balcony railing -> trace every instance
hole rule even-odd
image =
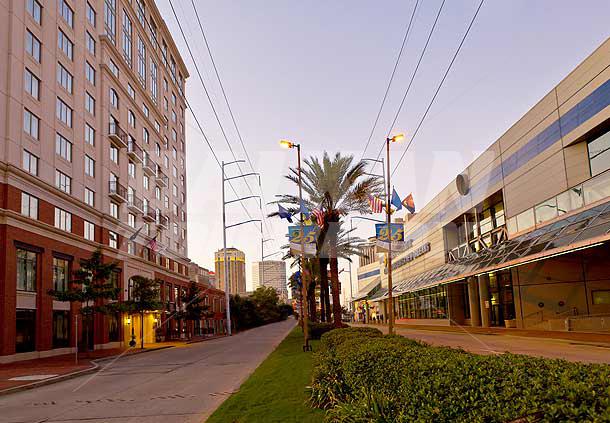
[[[154,209],[153,209],[149,206],[144,206],[143,209],[143,216],[142,216],[145,221],[152,222],[156,222],[156,213]]]
[[[138,198],[135,194],[128,194],[128,197],[127,206],[131,211],[135,212],[142,213],[144,208],[142,199]]]
[[[168,229],[169,225],[169,218],[166,216],[160,213],[159,212],[156,216],[156,225],[164,229]]]
[[[108,134],[109,138],[117,147],[122,148],[126,148],[128,145],[127,133],[121,128],[117,122],[109,122],[109,130]]]
[[[139,163],[143,162],[143,155],[144,151],[138,146],[136,142],[131,139],[129,139],[128,146],[128,150],[127,152],[129,157],[134,161]]]
[[[157,185],[163,187],[167,187],[169,183],[169,179],[167,175],[166,175],[161,171],[160,166],[157,165],[156,170],[156,181]]]
[[[143,170],[147,175],[151,176],[155,176],[156,174],[156,164],[151,160],[149,155],[145,152],[143,152],[143,161],[142,159]]]
[[[127,201],[127,189],[117,181],[109,181],[109,196],[115,200],[121,203]]]

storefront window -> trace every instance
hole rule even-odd
[[[16,352],[19,353],[33,351],[35,350],[35,341],[36,319],[36,310],[17,309],[16,314]]]
[[[70,322],[70,315],[68,311],[53,311],[53,348],[63,348],[69,346]]]
[[[582,185],[579,185],[568,190],[562,193],[557,196],[557,210],[559,215],[561,215],[577,209],[583,207],[584,203],[583,190]]]
[[[592,176],[596,176],[606,170],[610,169],[610,132],[606,132],[606,133],[588,143],[588,153]]]
[[[53,285],[55,290],[62,292],[68,290],[69,278],[69,261],[67,260],[57,258],[53,257]]]
[[[535,206],[536,223],[542,223],[548,221],[557,217],[558,215],[557,205],[557,201],[556,197],[551,199],[543,202]]]
[[[17,290],[24,291],[35,292],[36,288],[37,254],[34,252],[21,249],[17,249],[16,253],[17,255]]]
[[[399,297],[399,314],[401,318],[416,319],[448,319],[447,298],[447,291],[446,286],[438,286],[436,287],[422,290],[412,293],[405,294]]]
[[[108,326],[109,342],[116,342],[120,341],[119,324],[120,319],[118,313],[112,313],[108,315]]]
[[[583,183],[584,195],[586,204],[590,204],[608,197],[610,197],[610,172],[606,172],[598,176]]]

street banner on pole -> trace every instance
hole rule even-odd
[[[379,249],[383,251],[387,251],[389,246],[389,240],[391,240],[391,245],[393,252],[404,251],[406,248],[404,236],[404,225],[401,223],[391,223],[389,231],[386,223],[380,223],[375,225],[376,229],[376,244]]]
[[[312,256],[316,255],[316,241],[317,239],[318,227],[314,225],[303,226],[303,236],[304,254]],[[292,254],[296,255],[301,253],[301,226],[288,226],[290,247]]]

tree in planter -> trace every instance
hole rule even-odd
[[[110,282],[111,276],[118,268],[117,262],[104,263],[101,250],[97,249],[92,254],[90,258],[82,262],[80,268],[73,272],[74,277],[70,282],[70,288],[64,291],[49,290],[48,294],[58,301],[64,301],[80,304],[80,313],[83,317],[85,332],[86,349],[89,349],[89,338],[94,339],[94,333],[89,334],[89,322],[93,322],[92,326],[93,333],[95,327],[95,315],[98,313],[105,315],[117,311],[120,306],[116,303],[107,304],[107,300],[116,300],[120,291],[119,287]]]
[[[148,311],[156,311],[161,309],[163,305],[160,300],[160,289],[157,281],[139,275],[134,276],[130,279],[129,298],[124,304],[124,309],[131,314],[140,314],[141,322],[140,326],[141,334],[141,348],[144,348],[144,314]]]
[[[181,298],[182,304],[184,305],[184,309],[179,313],[180,317],[191,323],[188,330],[189,339],[194,336],[194,322],[200,320],[204,317],[211,317],[212,314],[209,310],[209,305],[204,305],[204,299],[203,292],[200,287],[196,282],[191,282],[188,289]]]

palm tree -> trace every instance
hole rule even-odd
[[[304,191],[308,197],[304,202],[310,209],[317,208],[323,210],[324,216],[318,240],[318,249],[323,257],[327,257],[330,265],[334,323],[337,327],[341,325],[341,308],[339,291],[338,262],[338,237],[340,230],[341,219],[350,213],[366,214],[370,213],[368,198],[369,194],[376,194],[381,190],[382,186],[378,178],[366,175],[366,162],[354,162],[354,156],[344,156],[337,152],[332,158],[326,151],[321,160],[316,157],[307,158],[301,171]],[[292,195],[281,195],[277,202],[294,205],[289,211],[298,211],[299,198]],[[298,169],[290,168],[290,174],[286,176],[293,183],[298,184]]]

